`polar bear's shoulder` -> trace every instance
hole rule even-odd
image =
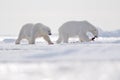
[[[49,30],[51,29],[47,26],[41,23],[37,23],[36,22],[35,27],[38,27],[42,29],[49,29]]]
[[[41,23],[36,23],[35,26],[43,26],[43,24]]]
[[[32,23],[26,23],[28,24],[24,24],[23,27],[26,26],[34,26],[34,24]]]

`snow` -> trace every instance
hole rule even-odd
[[[99,32],[99,36],[104,37],[120,37],[120,28],[119,30],[111,31],[105,31],[99,28],[98,27]]]
[[[100,37],[93,42],[88,42],[80,43],[77,38],[70,39],[70,43],[66,44],[65,43],[57,44],[55,42],[57,40],[58,36],[51,36],[52,41],[54,41],[54,45],[49,45],[42,39],[41,38],[36,40],[36,44],[35,45],[31,45],[27,44],[26,40],[22,40],[22,44],[18,45],[14,44],[16,37],[12,37],[8,36],[4,37],[0,37],[0,80],[119,80],[120,78],[120,37]]]
[[[1,42],[2,46],[0,46],[0,61],[7,62],[12,61],[16,62],[20,61],[24,62],[29,61],[33,61],[48,60],[46,61],[55,60],[53,61],[60,60],[91,60],[119,60],[120,58],[119,50],[120,46],[120,44],[119,43],[115,44],[117,43],[112,43],[108,42],[110,43],[100,42],[92,42],[90,43],[77,43],[61,44],[49,45],[46,43],[47,44],[38,43],[34,45],[23,44],[21,45],[16,45],[12,43],[7,43],[9,44],[5,43],[6,44],[2,43]]]
[[[32,63],[10,63],[0,64],[0,80],[119,80],[120,78],[120,66],[119,62],[112,62],[106,61],[102,62],[96,61],[89,62],[85,61],[58,61],[54,62],[48,62]]]

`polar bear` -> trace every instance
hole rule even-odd
[[[59,29],[59,37],[57,41],[57,43],[61,43],[63,40],[64,43],[68,43],[69,36],[70,37],[78,36],[81,43],[82,42],[86,42],[94,40],[97,36],[98,38],[98,30],[95,28],[97,27],[95,27],[87,21],[71,21],[64,23]],[[88,32],[92,33],[94,37],[91,39],[90,40],[87,34],[87,32]]]
[[[49,44],[53,44],[48,35],[51,35],[51,31],[50,28],[45,25],[44,25],[40,23],[32,24],[33,23],[29,23],[27,24],[26,24],[21,28],[18,38],[15,43],[18,44],[20,44],[20,41],[23,39],[27,39],[29,43],[30,44],[34,44],[35,43],[35,39],[38,37],[43,37],[48,43]]]

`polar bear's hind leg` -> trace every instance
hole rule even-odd
[[[21,35],[20,34],[18,38],[15,43],[16,44],[20,44],[20,42],[24,37]]]
[[[17,39],[15,43],[16,44],[20,44],[20,39]]]
[[[62,42],[62,35],[59,34],[59,37],[57,41],[58,44]]]

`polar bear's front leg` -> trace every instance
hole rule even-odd
[[[87,42],[91,41],[87,35],[85,34],[81,35],[79,35],[79,38],[81,42]]]
[[[57,41],[58,44],[61,43],[62,39],[60,36]]]
[[[59,37],[57,41],[58,44],[62,42],[62,35],[59,34]]]
[[[52,44],[54,43],[50,40],[49,36],[45,35],[47,36],[43,36],[43,38],[49,43],[47,44]]]

